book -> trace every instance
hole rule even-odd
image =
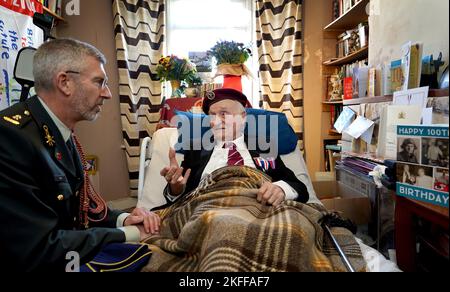
[[[408,89],[411,89],[416,88],[420,86],[421,73],[422,67],[422,62],[423,46],[421,43],[417,43],[412,45],[410,51],[411,51],[410,56],[411,54],[410,61],[410,69],[409,74]]]
[[[351,77],[347,77],[345,78],[344,79],[344,100],[352,99],[353,97],[353,78]]]
[[[381,65],[380,72],[381,72],[380,85],[381,94],[379,94],[385,96],[388,95],[392,95],[392,91],[391,76],[391,65],[386,62]]]
[[[375,94],[376,88],[376,68],[370,68],[368,74],[368,90],[367,95],[368,97],[372,97],[376,96],[376,92]]]
[[[402,90],[404,91],[410,89],[416,88],[420,86],[420,81],[422,62],[422,44],[418,43],[413,44],[409,41],[403,45],[401,49],[402,55],[401,62],[403,78]]]
[[[357,92],[359,97],[367,97],[368,95],[368,82],[369,68],[366,66],[365,66],[358,68],[358,70],[356,76],[356,84]]]
[[[360,23],[358,26],[358,32],[360,43],[360,47],[363,48],[367,46],[368,46],[368,24],[366,23]]]
[[[393,92],[402,90],[404,81],[402,65],[402,61],[400,60],[395,60],[391,62],[390,71],[391,69],[391,91]]]

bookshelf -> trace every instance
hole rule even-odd
[[[358,39],[358,45],[363,44],[363,48],[347,45],[344,55],[340,49],[341,47],[341,40],[337,37],[343,33],[358,29],[359,24],[368,22],[368,15],[366,9],[371,0],[327,0],[333,10],[329,15],[328,23],[323,29],[323,51],[329,53],[324,55],[324,59],[322,63],[323,92],[322,105],[322,119],[324,126],[321,139],[324,146],[326,141],[334,140],[337,145],[342,138],[342,135],[334,129],[334,123],[339,116],[346,102],[345,100],[330,100],[330,97],[336,98],[335,83],[336,77],[336,73],[341,69],[340,66],[350,65],[355,62],[367,59],[369,54],[368,41],[364,44]],[[342,15],[333,15],[335,11],[333,5],[338,4],[342,7],[344,1],[354,4],[345,12],[340,8]],[[341,86],[343,94],[343,80],[339,78]],[[327,124],[329,124],[328,129],[325,129]],[[334,90],[331,95],[330,90]]]
[[[54,12],[45,6],[43,6],[43,9],[44,13],[45,13],[51,16],[57,21],[66,22],[66,20],[62,17],[59,15],[58,15]]]
[[[339,100],[335,101],[323,101],[322,103],[325,105],[343,105],[344,100],[343,102],[343,100]]]
[[[365,47],[357,51],[352,53],[345,57],[341,58],[335,58],[324,62],[323,65],[328,66],[338,66],[347,64],[356,61],[367,58],[368,56],[368,46],[365,46]]]
[[[361,0],[355,4],[351,9],[329,24],[324,28],[324,32],[340,31],[348,29],[352,27],[356,27],[361,22],[367,21],[368,17],[366,12],[366,8],[370,1],[368,0]]]

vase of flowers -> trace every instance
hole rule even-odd
[[[196,71],[195,65],[186,58],[180,58],[174,55],[161,57],[156,68],[157,75],[161,82],[170,81],[172,89],[172,96],[176,97],[180,97],[184,92],[185,84],[186,80],[197,74]]]
[[[224,76],[224,81],[223,88],[233,88],[242,91],[241,76],[246,76],[252,78],[252,75],[249,69],[244,64],[249,58],[251,56],[251,52],[250,48],[242,43],[231,41],[219,41],[207,52],[210,57],[216,59],[217,69],[215,76]]]

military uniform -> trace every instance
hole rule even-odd
[[[68,261],[65,255],[72,250],[78,252],[82,263],[92,259],[106,243],[125,242],[125,233],[116,228],[117,217],[123,212],[108,210],[107,218],[99,223],[91,224],[87,230],[79,221],[79,212],[80,200],[79,191],[83,184],[83,169],[78,153],[70,150],[57,127],[37,97],[33,97],[0,112],[0,255],[1,269],[16,270],[63,270]]]

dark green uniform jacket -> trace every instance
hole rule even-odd
[[[78,192],[83,182],[82,167],[78,154],[72,154],[64,141],[60,132],[36,96],[0,112],[0,267],[9,271],[56,270],[64,271],[67,263],[66,254],[71,251],[79,252],[81,264],[93,258],[105,244],[113,242],[125,242],[125,233],[116,228],[116,221],[121,212],[108,210],[108,217],[97,225],[91,224],[89,229],[78,228],[79,224],[78,220],[79,200]]]

